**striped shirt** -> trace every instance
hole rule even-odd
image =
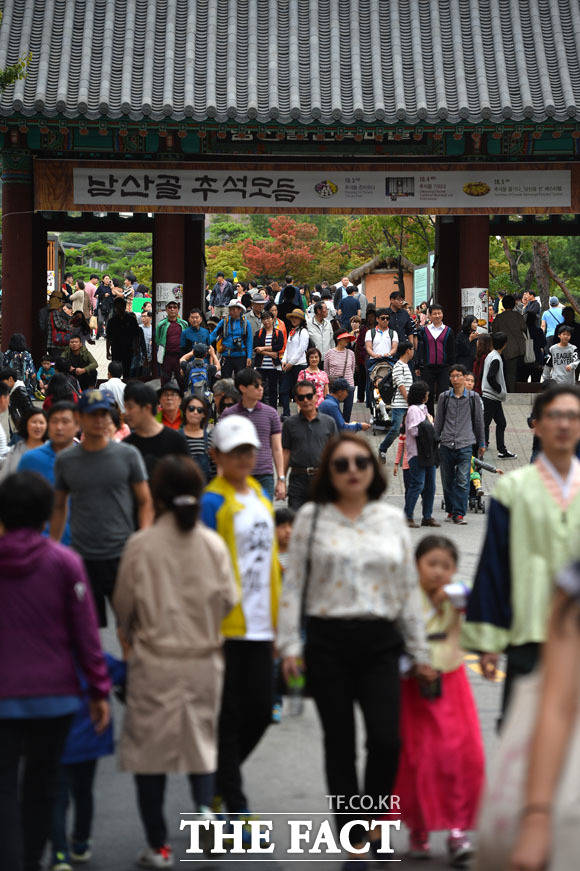
[[[246,409],[240,401],[230,408],[225,410],[221,416],[225,418],[230,415],[240,415],[249,419],[255,426],[260,443],[260,447],[257,452],[256,464],[253,470],[252,475],[264,475],[273,473],[273,464],[271,444],[271,436],[282,432],[282,426],[279,416],[275,409],[261,402],[257,402],[253,409]]]
[[[408,391],[413,382],[413,377],[409,366],[398,359],[394,366],[392,375],[393,383],[397,388],[401,385]],[[393,397],[392,404],[392,408],[406,408],[408,404],[401,391],[397,389]]]
[[[344,351],[340,351],[334,348],[327,351],[324,357],[324,369],[328,376],[330,382],[338,378],[345,378],[349,384],[354,387],[355,356],[353,350],[347,349]]]
[[[265,369],[274,369],[274,363],[272,357],[267,355],[263,355],[260,368]],[[264,341],[264,346],[270,350],[272,349],[272,339],[273,333],[271,332],[265,334]]]

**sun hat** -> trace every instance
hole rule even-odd
[[[348,339],[349,341],[353,341],[355,340],[355,336],[351,333],[345,332],[341,332],[343,333],[338,334],[336,338],[336,342],[337,341],[341,339]]]
[[[299,318],[305,322],[306,318],[303,310],[299,308],[296,308],[289,312],[288,317],[288,318],[292,318],[294,317]]]
[[[244,313],[246,310],[245,306],[238,300],[236,299],[232,299],[228,304],[228,308],[232,308],[236,307],[240,308]]]

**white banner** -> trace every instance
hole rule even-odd
[[[326,170],[272,172],[267,170],[207,169],[136,169],[122,165],[113,169],[86,166],[73,168],[75,205],[84,206],[92,204],[96,207],[124,206],[128,212],[135,206],[174,206],[198,208],[206,207],[280,209],[285,207],[314,208],[381,208],[393,210],[397,208],[425,210],[432,208],[455,209],[555,207],[571,208],[571,171],[500,171],[480,170],[475,165],[471,171],[412,172],[386,173],[379,170],[356,172],[331,172]]]

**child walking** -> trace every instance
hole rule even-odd
[[[463,652],[459,645],[459,634],[468,592],[463,583],[452,583],[458,557],[455,545],[445,537],[431,534],[420,541],[415,554],[422,594],[424,614],[433,667],[440,673],[438,679],[424,688],[412,677],[403,677],[401,703],[401,729],[402,751],[394,794],[399,796],[403,820],[410,830],[410,858],[426,858],[430,856],[429,831],[450,830],[447,842],[450,864],[454,867],[463,867],[472,854],[472,848],[465,831],[473,828],[484,779],[484,754],[477,712],[463,663]]]
[[[275,511],[275,529],[278,548],[278,560],[281,570],[282,580],[288,566],[289,552],[289,546],[295,514],[290,508],[280,508]],[[272,723],[281,723],[283,699],[280,691],[280,658],[274,659],[274,698],[272,712]]]
[[[91,831],[93,818],[93,788],[98,759],[114,753],[113,726],[112,720],[103,733],[97,734],[90,716],[89,698],[84,679],[79,676],[83,692],[81,704],[72,723],[61,759],[52,816],[52,854],[51,871],[72,871],[72,863],[87,863],[92,857]],[[124,687],[126,680],[126,664],[106,653],[105,657],[111,681],[115,687]],[[74,803],[74,824],[70,843],[67,835],[67,811],[71,797]]]

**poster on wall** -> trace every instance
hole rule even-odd
[[[483,330],[487,331],[489,318],[488,301],[488,288],[462,288],[461,292],[462,308],[462,318],[468,315],[472,315],[477,319],[479,328]]]
[[[166,305],[169,301],[173,301],[177,302],[179,307],[178,316],[183,318],[183,285],[179,283],[172,283],[167,282],[156,284],[155,310],[155,327],[165,318],[165,309]]]
[[[423,265],[415,268],[413,275],[413,304],[415,308],[423,302],[428,301],[428,276],[429,278],[428,271],[429,269],[427,265]]]
[[[47,270],[47,294],[50,295],[55,289],[55,270]]]

